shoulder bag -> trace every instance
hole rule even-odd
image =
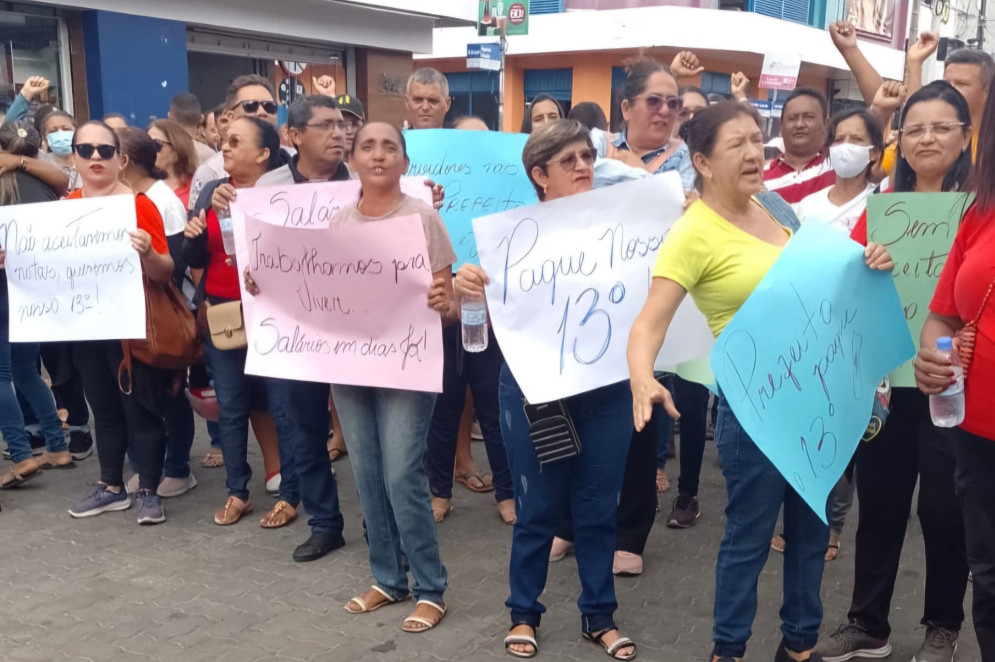
[[[968,322],[955,333],[953,341],[961,363],[965,379],[967,378],[969,368],[973,359],[974,349],[979,321],[984,310],[995,287],[995,279],[994,277],[984,297],[980,307],[974,319]]]

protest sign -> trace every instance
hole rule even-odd
[[[628,379],[628,369],[625,354],[629,330],[646,299],[659,247],[673,223],[681,216],[684,196],[678,174],[670,172],[472,221],[482,266],[490,278],[486,290],[492,325],[509,367],[530,403],[551,401]],[[704,318],[688,296],[672,322],[659,361],[671,366],[707,353],[714,340]]]
[[[441,392],[443,359],[440,315],[426,304],[432,278],[421,218],[411,216],[318,231],[283,227],[261,221],[247,215],[244,226],[235,226],[236,239],[248,249],[243,264],[249,269],[261,292],[243,300],[248,340],[246,373],[295,380]]]
[[[140,256],[131,245],[130,233],[137,228],[135,198],[126,195],[0,207],[0,244],[6,252],[6,275],[9,291],[10,342],[41,342],[116,339],[140,339],[146,337],[145,300]]]
[[[867,204],[868,240],[886,246],[896,265],[893,276],[913,341],[917,349],[924,322],[929,315],[929,305],[958,228],[960,220],[970,203],[971,197],[963,193],[898,193],[870,196]],[[904,363],[891,374],[892,387],[916,387],[911,359]]]
[[[783,251],[781,256],[717,339],[711,355],[712,367],[720,388],[744,430],[824,522],[827,498],[848,464],[869,421],[875,389],[882,378],[915,352],[890,273],[867,269],[862,247],[832,228],[816,223],[804,225]]]
[[[340,209],[358,201],[361,185],[358,179],[343,181],[308,183],[240,189],[230,207],[233,225],[241,225],[248,214],[263,222],[286,227],[318,229],[327,228],[331,217]],[[425,185],[425,177],[403,177],[401,181],[402,192],[424,201],[431,206],[432,202],[431,189]]]
[[[479,264],[473,234],[472,219],[537,203],[536,193],[524,170],[521,153],[529,135],[447,129],[424,129],[405,132],[410,162],[408,175],[431,179],[445,188],[445,198],[440,213],[445,221],[457,256],[456,268],[465,263]]]

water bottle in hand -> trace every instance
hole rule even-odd
[[[218,216],[219,224],[221,231],[224,248],[227,255],[232,256],[236,253],[232,219],[229,210]]]
[[[953,347],[951,337],[944,336],[939,338],[937,342],[937,350],[949,360],[954,373],[954,382],[945,391],[929,397],[930,414],[933,422],[937,427],[950,428],[960,425],[964,421],[965,409],[964,378],[958,354]]]
[[[487,308],[485,299],[476,297],[463,297],[461,303],[462,340],[464,351],[475,353],[486,351],[488,345]]]

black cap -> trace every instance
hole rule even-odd
[[[352,114],[361,120],[365,120],[365,115],[363,106],[359,99],[347,94],[337,96],[336,101],[341,110]]]

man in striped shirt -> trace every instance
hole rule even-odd
[[[784,144],[784,154],[772,161],[765,170],[764,179],[767,189],[779,193],[789,204],[794,204],[811,194],[832,186],[836,177],[829,160],[828,151],[825,146],[828,105],[824,96],[814,89],[802,87],[794,90],[784,103],[781,121],[781,134]]]

